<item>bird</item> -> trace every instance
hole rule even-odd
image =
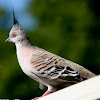
[[[57,91],[57,87],[61,85],[77,83],[89,78],[96,76],[96,75],[87,69],[82,66],[78,64],[63,58],[55,54],[49,52],[43,49],[36,46],[31,43],[27,34],[22,27],[21,23],[20,25],[15,15],[14,9],[13,11],[13,24],[12,28],[9,33],[9,37],[7,38],[5,42],[13,42],[15,45],[16,49],[16,53],[18,61],[19,64],[23,72],[28,76],[34,80],[40,83],[40,87],[41,89],[44,84],[48,89],[47,90],[41,97],[44,97],[45,96],[56,91]],[[36,98],[32,100],[36,100],[40,98],[40,97],[36,97]]]

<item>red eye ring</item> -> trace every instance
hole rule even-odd
[[[15,37],[16,37],[16,33],[13,33],[12,36]]]

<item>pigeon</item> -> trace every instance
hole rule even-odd
[[[58,86],[67,84],[71,84],[80,82],[84,80],[95,76],[96,75],[87,69],[76,63],[72,62],[54,54],[47,51],[32,44],[30,41],[28,36],[22,27],[21,23],[20,25],[19,23],[15,16],[14,9],[13,11],[13,26],[9,33],[9,36],[6,42],[13,42],[15,44],[16,48],[16,52],[18,61],[21,68],[24,73],[31,78],[40,83],[40,89],[44,85],[48,88],[46,92],[41,96],[42,97],[47,95],[56,91]],[[36,100],[40,98],[40,97],[38,97],[34,99],[32,100]]]

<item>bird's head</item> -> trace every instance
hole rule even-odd
[[[20,42],[26,38],[27,36],[27,35],[22,28],[22,26],[20,25],[15,17],[15,14],[13,9],[13,26],[9,33],[9,38],[5,41],[7,42],[11,42],[16,43]]]

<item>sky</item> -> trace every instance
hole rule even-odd
[[[36,18],[35,20],[34,16],[31,16],[27,9],[28,9],[29,5],[31,2],[31,0],[0,0],[0,8],[3,8],[4,9],[6,13],[10,13],[11,16],[12,14],[12,4],[15,12],[15,14],[17,19],[22,26],[26,29],[32,28],[33,30],[35,28]],[[11,17],[13,18],[12,15]]]

